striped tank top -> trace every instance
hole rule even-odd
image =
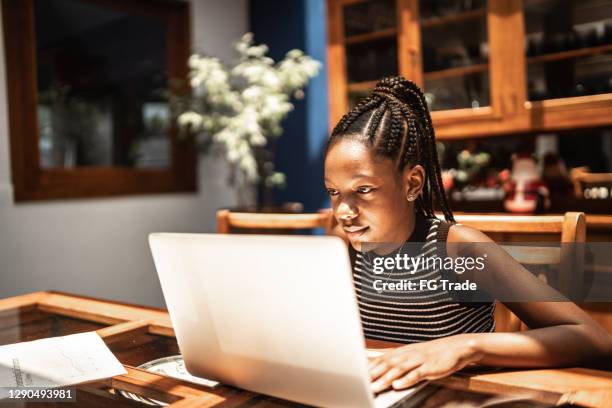
[[[349,249],[353,273],[353,279],[359,307],[365,338],[404,343],[414,343],[464,333],[491,332],[495,329],[494,315],[495,302],[477,303],[458,302],[448,292],[441,289],[403,292],[377,292],[373,290],[373,282],[380,277],[372,272],[371,264],[361,252],[354,250],[350,244]],[[407,242],[421,243],[418,256],[430,256],[437,248],[436,242],[446,242],[449,228],[452,224],[418,214],[415,220],[415,229]],[[428,280],[448,279],[448,271],[437,269],[433,266],[429,269],[424,268],[411,272],[393,271],[389,278],[398,280],[403,279],[419,281],[423,279]]]

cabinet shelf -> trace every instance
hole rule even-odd
[[[481,8],[447,16],[441,17],[429,18],[421,21],[421,28],[428,28],[463,22],[468,21],[472,19],[477,19],[486,16],[486,8]]]
[[[350,36],[345,38],[345,44],[353,44],[366,42],[381,39],[396,37],[397,35],[397,30],[394,28],[390,29],[384,30],[374,32]]]
[[[531,64],[549,62],[562,60],[567,59],[571,59],[583,57],[588,56],[592,56],[605,53],[612,52],[612,44],[586,48],[578,49],[546,54],[530,57],[527,58],[527,63]]]
[[[488,68],[488,64],[486,63],[484,64],[478,64],[460,67],[451,68],[440,70],[424,72],[423,76],[425,80],[435,80],[447,78],[455,77],[477,73],[485,72]]]
[[[460,76],[484,72],[488,70],[488,64],[478,64],[461,67],[452,68],[441,70],[425,72],[424,77],[425,80],[435,80]],[[366,92],[372,90],[378,81],[373,81],[368,81],[348,83],[348,92]]]

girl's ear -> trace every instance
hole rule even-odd
[[[408,201],[415,201],[421,192],[423,188],[425,180],[425,171],[422,166],[418,164],[412,167],[406,166],[402,173],[402,178],[405,196]]]

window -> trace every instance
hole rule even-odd
[[[192,141],[179,139],[172,123],[168,101],[168,90],[186,78],[189,52],[189,11],[187,2],[141,0],[128,2],[117,0],[6,0],[2,3],[5,40],[13,181],[17,201],[195,190],[195,155]]]

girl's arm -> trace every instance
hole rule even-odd
[[[370,363],[370,373],[374,381],[373,388],[376,392],[391,386],[395,388],[406,388],[422,380],[442,378],[472,363],[511,367],[549,367],[606,362],[612,365],[612,337],[580,308],[570,301],[536,301],[540,299],[559,299],[563,297],[537,278],[481,232],[463,225],[455,225],[450,228],[448,238],[448,256],[457,257],[459,248],[471,248],[476,251],[486,250],[487,258],[485,273],[465,274],[460,278],[476,281],[480,288],[501,299],[528,299],[533,301],[504,302],[531,330],[513,333],[466,333],[421,343],[407,345],[386,353]],[[466,243],[486,243],[483,245],[460,245]]]
[[[612,348],[612,337],[583,310],[545,283],[536,277],[483,233],[473,228],[461,225],[453,225],[449,230],[447,247],[450,256],[457,256],[458,252],[470,247],[474,248],[472,256],[487,254],[484,271],[465,275],[477,282],[478,286],[499,299],[532,330],[514,333],[499,333],[476,340],[476,348],[483,354],[479,362],[483,364],[510,366],[555,366],[573,364],[590,364],[603,355],[611,356]]]
[[[581,309],[572,302],[515,302],[504,304],[532,329],[524,332],[465,335],[468,341],[472,341],[475,352],[480,355],[476,362],[480,364],[513,367],[544,367],[578,365],[596,365],[604,363],[603,368],[612,368],[612,337]]]

